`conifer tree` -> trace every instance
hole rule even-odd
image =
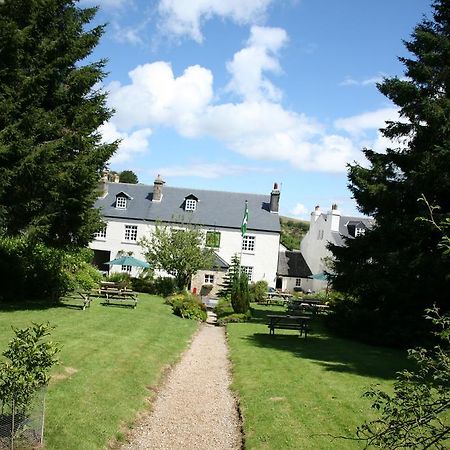
[[[104,25],[88,27],[95,15],[96,8],[79,9],[75,0],[3,0],[0,4],[0,232],[10,236],[25,235],[51,246],[63,248],[85,246],[101,226],[100,214],[92,208],[95,200],[98,175],[114,152],[118,144],[102,144],[97,128],[111,117],[111,110],[106,107],[106,94],[96,87],[105,75],[105,60],[85,62],[97,44],[104,30]]]
[[[223,281],[220,285],[221,289],[219,291],[217,295],[223,298],[229,297],[231,295],[232,285],[232,281],[236,274],[240,273],[240,263],[238,255],[233,255],[230,266],[228,270],[223,279]]]
[[[386,123],[381,133],[395,143],[382,154],[366,148],[364,153],[370,163],[368,168],[354,163],[349,169],[349,186],[358,204],[360,211],[375,218],[376,224],[373,230],[348,242],[346,247],[330,246],[336,258],[333,286],[349,295],[348,301],[337,306],[342,325],[368,339],[408,345],[426,329],[423,318],[424,309],[435,304],[445,311],[449,309],[450,288],[447,277],[448,271],[442,255],[436,245],[440,238],[435,229],[417,218],[426,215],[425,204],[417,200],[423,196],[433,205],[440,205],[440,212],[443,216],[449,213],[450,207],[450,2],[446,0],[433,1],[434,14],[432,20],[424,20],[415,28],[410,41],[404,44],[413,57],[399,59],[405,65],[405,78],[386,78],[377,88],[399,107],[400,120]]]

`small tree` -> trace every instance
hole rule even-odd
[[[220,285],[221,287],[217,295],[220,297],[225,298],[229,297],[231,295],[232,285],[232,281],[235,275],[235,274],[239,273],[240,267],[239,257],[237,255],[233,255],[230,266],[225,276],[224,276],[222,284]]]
[[[2,354],[8,359],[0,364],[0,400],[5,404],[14,404],[15,409],[19,415],[26,417],[28,407],[34,395],[38,389],[48,384],[49,378],[49,371],[53,365],[57,363],[56,355],[59,351],[59,347],[54,343],[50,341],[43,342],[42,339],[48,336],[51,329],[50,324],[33,324],[33,326],[23,329],[14,329],[15,337],[10,343],[9,348]]]
[[[248,278],[245,272],[240,271],[235,273],[232,280],[231,295],[231,302],[233,309],[235,313],[245,313],[249,310],[250,304],[249,288],[248,283]]]
[[[147,260],[153,268],[163,270],[174,275],[179,289],[186,289],[193,275],[200,269],[209,269],[213,263],[213,250],[203,247],[204,239],[204,233],[198,228],[191,225],[182,225],[181,229],[162,224],[157,224],[153,233],[149,238],[144,237],[140,242],[145,254]]]
[[[119,181],[122,183],[138,184],[138,178],[137,176],[133,171],[129,170],[125,170],[121,172],[119,176]]]

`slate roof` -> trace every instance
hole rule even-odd
[[[339,246],[345,246],[345,238],[353,239],[354,237],[355,227],[362,228],[371,229],[375,223],[374,219],[361,217],[341,216],[339,224],[339,232],[331,232],[331,236],[335,244]],[[327,214],[322,214],[326,222],[327,219]]]
[[[312,275],[312,273],[301,252],[299,251],[279,251],[277,273],[279,276],[283,276],[301,278],[306,278]]]
[[[106,218],[132,219],[146,221],[155,221],[159,220],[170,223],[189,223],[206,226],[231,228],[240,229],[244,213],[245,202],[247,199],[249,212],[248,230],[276,232],[280,232],[279,214],[269,212],[270,194],[266,195],[183,188],[178,188],[167,186],[162,187],[163,196],[161,202],[152,202],[153,192],[153,185],[117,183],[107,183],[108,193],[105,197],[97,199],[95,206],[101,209],[102,215]],[[115,208],[116,194],[124,192],[133,199],[128,200],[126,209]],[[185,198],[191,194],[199,199],[195,211],[184,211]]]

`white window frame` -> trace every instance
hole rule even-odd
[[[214,284],[214,274],[205,274],[204,277],[204,284]]]
[[[137,225],[125,225],[124,242],[131,242],[136,243],[137,241]]]
[[[355,228],[355,237],[362,236],[360,235],[365,235],[366,229],[364,228],[357,228],[359,227]]]
[[[127,198],[124,196],[117,196],[116,199],[116,208],[119,209],[126,209],[127,207]]]
[[[301,287],[301,278],[296,278],[295,285],[295,287]]]
[[[94,239],[97,240],[102,240],[102,241],[106,240],[107,235],[106,237],[107,226],[105,226],[105,227],[94,234]]]
[[[132,266],[130,265],[122,265],[121,267],[121,271],[124,272],[131,273],[132,269]]]
[[[242,250],[246,252],[249,252],[254,253],[255,251],[255,245],[256,237],[252,235],[244,235],[242,238]]]
[[[253,266],[241,266],[241,271],[247,274],[248,279],[249,283],[252,282],[253,276]]]
[[[185,202],[185,211],[195,211],[196,209],[197,201],[194,199],[186,199]]]

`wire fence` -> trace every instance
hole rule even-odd
[[[27,450],[41,448],[43,444],[45,401],[46,389],[42,388],[34,395],[32,399],[27,405],[17,404],[13,401],[6,402],[0,399],[0,450]]]

